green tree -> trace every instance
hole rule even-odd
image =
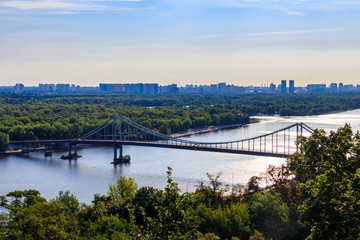
[[[16,191],[8,193],[6,196],[0,196],[0,206],[7,211],[6,217],[3,213],[0,219],[0,228],[6,239],[75,239],[79,239],[80,235],[77,221],[75,217],[70,217],[67,213],[65,205],[56,201],[47,202],[44,198],[41,197],[39,192],[35,190],[27,190],[23,191]],[[1,223],[4,219],[5,218],[6,222],[5,226]]]
[[[289,165],[306,194],[306,198],[301,208],[302,219],[311,226],[311,232],[310,239],[360,239],[360,233],[360,133],[354,134],[348,124],[336,131],[332,131],[327,136],[324,130],[315,130],[313,134],[308,138],[302,137],[299,142],[300,151],[289,158]]]
[[[119,204],[132,200],[135,196],[137,188],[138,185],[136,184],[134,179],[132,178],[127,178],[123,176],[122,176],[117,180],[116,184],[111,185],[110,183],[109,188],[108,194],[112,201],[113,201],[117,204]]]
[[[11,140],[20,140],[24,139],[25,133],[26,135],[26,131],[24,127],[25,126],[19,125],[15,126],[10,129],[9,135]]]
[[[154,220],[150,223],[151,227],[151,235],[156,236],[160,239],[196,239],[198,233],[196,230],[197,226],[194,220],[188,213],[189,208],[191,208],[191,200],[188,195],[180,195],[180,190],[178,187],[177,183],[173,182],[171,176],[172,172],[172,168],[168,167],[167,175],[168,179],[167,181],[167,185],[162,193],[160,200],[160,204],[156,208],[158,215],[156,220]]]
[[[285,204],[281,202],[280,194],[276,193],[274,194],[267,192],[263,194],[255,193],[252,198],[250,205],[250,208],[255,229],[264,234],[264,238],[282,239],[286,234],[286,226],[288,219],[288,208]]]
[[[208,207],[209,206],[213,208],[217,208],[220,204],[220,206],[224,206],[225,202],[224,201],[223,194],[227,192],[229,188],[228,184],[224,186],[222,181],[221,180],[222,171],[216,174],[217,175],[206,173],[210,183],[211,184],[206,186],[204,182],[200,182],[200,183],[197,187],[195,194],[196,194],[196,201],[201,203],[205,203]]]
[[[230,239],[233,237],[237,237],[241,239],[248,239],[250,235],[251,229],[250,227],[251,225],[249,210],[246,204],[236,203],[224,208],[220,207],[216,209],[209,208],[204,205],[200,205],[196,210],[196,214],[198,218],[199,224],[199,231],[205,234],[208,233],[214,233],[222,239]]]
[[[2,150],[6,149],[6,148],[8,145],[10,141],[9,140],[9,135],[5,133],[1,132],[0,133],[0,150]]]

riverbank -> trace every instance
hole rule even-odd
[[[173,133],[175,134],[170,134],[170,137],[176,138],[193,135],[194,134],[204,133],[214,131],[228,129],[235,128],[243,126],[250,124],[257,123],[259,122],[259,120],[252,117],[250,118],[250,122],[245,124],[237,124],[217,125],[212,125],[204,127],[195,128],[191,128],[187,130],[179,132]]]
[[[22,149],[17,148],[15,149],[8,149],[4,151],[0,151],[0,154],[18,154],[22,153]],[[36,148],[32,148],[28,150],[31,152],[36,151],[43,150],[46,148],[44,147],[38,147]]]
[[[180,132],[169,135],[172,137],[175,138],[181,137],[188,136],[195,134],[204,133],[218,130],[234,128],[240,127],[245,125],[247,124],[227,124],[229,125],[225,125],[213,126],[213,125],[205,127],[197,128],[191,128],[187,130]]]

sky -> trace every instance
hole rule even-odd
[[[283,79],[295,79],[295,86],[303,86],[314,83],[329,83],[360,84],[360,0],[150,0],[0,0],[0,85],[11,85],[22,83],[27,86],[35,86],[41,83],[72,83],[84,86],[96,86],[100,83],[158,83],[162,85],[175,83],[181,86],[188,84],[215,84],[221,82],[243,86],[279,83]]]

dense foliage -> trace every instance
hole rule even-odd
[[[316,130],[310,138],[303,138],[300,140],[301,146],[301,152],[290,157],[290,169],[294,172],[296,179],[301,185],[306,197],[301,206],[302,218],[311,225],[311,239],[360,239],[360,136],[359,132],[354,135],[349,125],[345,126],[336,132],[332,132],[327,136],[323,130]]]
[[[296,115],[311,115],[360,108],[360,93],[334,93],[332,94],[263,94],[233,95],[229,94],[179,95],[137,96],[119,95],[39,95],[35,94],[29,95],[9,95],[1,94],[0,99],[0,133],[6,134],[1,136],[0,147],[6,146],[6,136],[9,135],[10,140],[35,139],[53,139],[78,137],[99,125],[114,115],[123,115],[151,129],[167,134],[173,133],[196,127],[202,127],[212,125],[236,124],[249,122],[249,115],[264,114],[270,115],[279,114],[287,116]]]
[[[9,135],[5,133],[1,132],[0,133],[0,150],[1,150],[5,149],[8,144],[9,144]]]
[[[39,192],[35,190],[9,192],[6,196],[0,196],[0,239],[251,239],[360,239],[360,157],[360,133],[353,134],[351,128],[347,125],[327,135],[321,130],[317,130],[308,138],[301,138],[299,142],[300,151],[289,158],[287,164],[279,167],[270,166],[265,173],[251,178],[245,188],[239,185],[231,190],[221,182],[221,174],[214,175],[208,174],[209,184],[200,183],[195,192],[182,194],[177,185],[171,178],[171,167],[167,173],[168,177],[167,185],[163,191],[149,187],[138,187],[134,179],[122,177],[114,185],[110,185],[107,195],[95,195],[91,205],[79,204],[76,197],[67,192],[61,192],[55,200],[48,201],[41,197]],[[264,181],[266,185],[262,187],[259,181]]]
[[[78,101],[73,99],[64,98],[64,103],[57,103],[57,98],[50,101],[44,97],[35,97],[25,101],[24,97],[19,99],[7,97],[7,103],[0,104],[0,132],[10,135],[10,140],[37,139],[63,139],[79,137],[83,134],[93,129],[115,115],[124,115],[146,127],[167,134],[169,134],[196,127],[203,127],[212,125],[240,124],[249,122],[249,117],[241,112],[239,107],[232,105],[220,105],[210,106],[206,105],[178,106],[162,106],[151,108],[139,106],[125,106],[120,103],[113,104],[93,103],[86,104],[82,101],[90,101],[91,97],[85,97]],[[101,97],[106,103],[112,97]]]

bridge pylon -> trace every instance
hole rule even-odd
[[[30,153],[30,149],[29,145],[22,145],[21,153],[25,155],[25,154],[29,154]]]
[[[116,143],[115,141],[114,148],[114,155],[113,162],[110,163],[115,164],[125,163],[123,161],[123,145],[120,143]]]
[[[75,159],[76,161],[78,157],[80,157],[77,153],[77,146],[76,142],[70,141],[68,143],[68,155],[66,156],[63,155],[61,158],[64,160],[70,160]],[[73,148],[74,145],[74,150]]]
[[[45,145],[44,154],[45,157],[52,156],[52,145]]]

